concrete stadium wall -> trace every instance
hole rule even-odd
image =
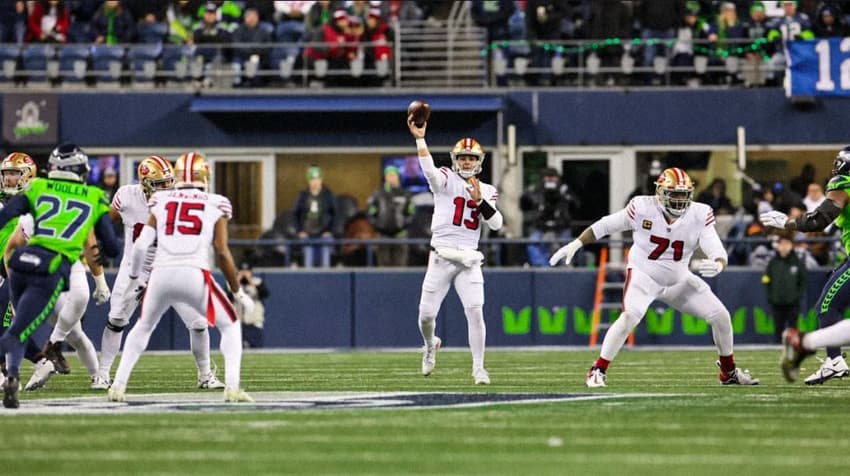
[[[267,311],[264,335],[266,346],[288,348],[412,347],[421,345],[417,324],[419,293],[424,270],[395,271],[381,270],[337,270],[324,272],[284,271],[260,272],[272,294],[265,303]],[[513,270],[490,269],[485,272],[487,342],[489,346],[544,345],[586,345],[589,338],[595,271]],[[773,324],[760,280],[760,273],[750,270],[730,270],[708,281],[732,314],[736,343],[772,343]],[[712,345],[710,329],[701,319],[676,312],[656,302],[636,331],[636,344]],[[467,345],[466,323],[461,305],[454,291],[450,291],[439,314],[437,331],[446,345],[462,347]],[[178,317],[170,310],[152,337],[149,349],[189,349],[188,332]],[[806,313],[800,317],[801,330],[817,328],[816,316],[812,308],[827,277],[827,272],[812,272],[809,276],[809,290],[805,305]],[[84,320],[84,328],[98,348],[109,308],[91,303]],[[37,336],[47,338],[48,326],[42,326]],[[214,349],[218,344],[218,332],[211,331]]]

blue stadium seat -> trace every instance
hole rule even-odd
[[[80,82],[85,81],[86,77],[91,50],[91,46],[81,45],[69,45],[61,48],[58,55],[59,59],[59,68],[62,79],[67,82]]]
[[[134,80],[138,82],[151,82],[156,78],[157,70],[157,62],[162,54],[163,49],[162,44],[143,44],[131,46],[128,51],[128,56]]]
[[[56,53],[54,47],[50,45],[36,44],[29,44],[23,52],[22,56],[23,66],[28,81],[40,82],[47,80],[47,69],[48,61],[54,59]]]
[[[193,56],[193,47],[187,46],[169,46],[164,47],[162,52],[160,76],[166,80],[177,81],[182,81],[187,79],[189,66],[191,60]]]
[[[96,45],[92,47],[92,55],[93,67],[96,77],[100,81],[113,82],[121,79],[125,54],[124,47],[120,46],[104,45]]]
[[[18,66],[21,55],[21,47],[13,44],[0,44],[0,65],[2,65],[2,74],[0,74],[0,81],[14,81]]]

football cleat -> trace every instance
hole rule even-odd
[[[100,374],[93,375],[91,378],[90,390],[108,390],[111,384],[111,382],[108,376],[104,376]]]
[[[819,359],[822,364],[819,369],[804,380],[804,383],[808,385],[815,385],[822,384],[831,379],[836,378],[843,378],[850,375],[850,369],[842,355],[840,355],[834,358],[827,356],[823,359]]]
[[[116,384],[113,383],[109,388],[107,394],[108,400],[112,402],[126,402],[126,385]]]
[[[436,356],[437,352],[441,346],[442,341],[438,336],[433,336],[433,346],[423,346],[422,366],[421,370],[423,376],[429,376],[434,370],[436,362]]]
[[[789,328],[784,331],[782,335],[783,354],[780,362],[783,375],[788,382],[795,382],[799,377],[799,370],[801,362],[809,355],[815,352],[802,348],[802,342],[804,334],[793,328]]]
[[[487,370],[483,368],[474,369],[472,374],[475,385],[490,385],[490,379],[489,374]]]
[[[749,370],[744,370],[736,368],[729,372],[724,372],[722,369],[719,374],[719,380],[722,385],[760,385],[760,380],[751,376]],[[718,360],[716,363],[718,367],[720,367],[720,363]]]
[[[71,369],[61,351],[62,342],[55,342],[55,343],[48,341],[45,345],[43,351],[44,357],[53,362],[56,372],[64,375],[70,373]]]
[[[55,372],[55,367],[52,361],[51,361],[46,358],[43,358],[34,364],[34,372],[24,388],[25,391],[34,391],[44,387]]]
[[[235,403],[244,402],[251,403],[255,400],[242,389],[226,387],[224,391],[224,401],[227,403]]]
[[[18,394],[20,387],[19,379],[14,377],[7,377],[3,384],[3,406],[6,408],[19,408]]]
[[[199,376],[198,381],[198,389],[221,389],[225,388],[225,384],[219,380],[217,378],[214,371],[210,371],[206,376]]]
[[[586,375],[586,386],[590,388],[595,388],[606,387],[606,373],[601,369],[597,367],[591,367],[588,371]]]

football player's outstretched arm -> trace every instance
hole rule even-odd
[[[596,221],[579,235],[580,236],[555,252],[549,260],[550,266],[555,266],[562,260],[568,265],[576,253],[585,245],[592,243],[601,238],[611,234],[631,229],[628,212],[629,208],[627,208],[606,216]],[[630,202],[629,207],[634,206]]]
[[[427,122],[423,123],[422,127],[417,127],[409,116],[407,124],[411,133],[416,140],[418,156],[420,165],[427,180],[433,191],[444,188],[447,180],[447,177],[437,169],[425,141],[425,133],[427,126]]]

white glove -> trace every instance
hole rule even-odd
[[[700,275],[704,277],[709,278],[716,276],[723,270],[723,265],[721,262],[709,259],[702,259],[697,265],[697,270]]]
[[[773,210],[768,212],[762,213],[759,217],[760,222],[764,225],[768,227],[780,228],[784,228],[786,223],[788,219],[787,215],[781,212]]]
[[[104,274],[97,276],[93,276],[95,283],[95,289],[92,295],[96,305],[101,305],[105,303],[109,300],[111,293],[105,278]]]
[[[242,316],[253,313],[254,307],[255,305],[253,299],[244,292],[241,288],[234,293],[233,294],[235,303],[241,310],[241,314]]]
[[[146,282],[142,281],[137,277],[130,277],[130,281],[127,288],[129,290],[130,294],[137,302],[141,301],[144,295],[146,288]]]
[[[569,264],[572,260],[575,254],[583,245],[579,239],[575,239],[555,252],[550,258],[549,261],[550,266],[556,266],[563,258],[565,264]]]

